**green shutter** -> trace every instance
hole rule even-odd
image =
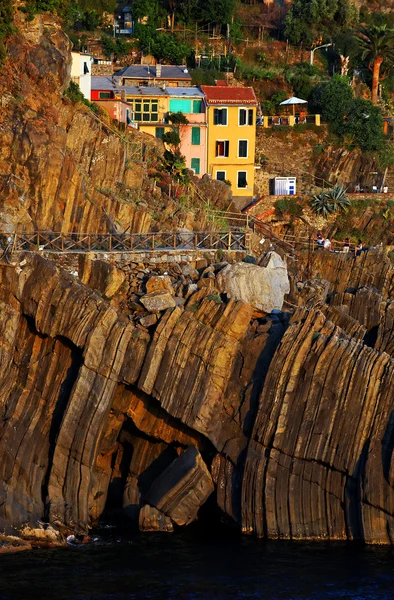
[[[191,169],[193,169],[194,170],[196,175],[199,175],[200,173],[200,159],[198,158],[192,158],[191,161]]]
[[[163,139],[164,131],[164,127],[156,127],[156,138],[161,139]]]
[[[198,127],[192,127],[192,145],[200,145],[200,128]]]
[[[198,114],[201,113],[201,109],[202,101],[200,100],[193,100],[193,112],[194,114]]]

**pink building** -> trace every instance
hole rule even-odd
[[[188,120],[190,124],[179,127],[179,133],[181,140],[180,149],[186,160],[186,166],[194,171],[196,175],[201,176],[207,172],[207,126],[204,96],[203,92],[197,87],[175,88],[167,88],[168,100],[168,108],[170,113],[182,112]]]

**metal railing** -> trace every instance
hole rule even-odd
[[[14,252],[33,251],[40,251],[60,253],[69,252],[141,252],[166,251],[219,250],[248,251],[250,244],[250,234],[246,231],[229,230],[231,231],[172,232],[126,233],[121,234],[105,233],[56,233],[36,232],[30,233],[0,234],[3,248],[7,242]],[[13,238],[10,244],[9,238]]]

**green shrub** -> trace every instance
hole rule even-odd
[[[70,82],[69,86],[64,95],[74,104],[78,102],[83,102],[85,99],[77,83],[70,81]]]
[[[318,195],[314,195],[311,204],[311,208],[315,213],[324,217],[328,217],[331,214],[341,211],[346,211],[351,204],[344,188],[340,186],[336,186],[328,191],[321,191]]]
[[[209,300],[213,300],[216,304],[222,304],[222,300],[220,295],[218,294],[211,294],[206,297],[208,301]]]

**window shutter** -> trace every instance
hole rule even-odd
[[[240,109],[239,114],[239,125],[241,126],[246,125],[246,109]]]
[[[214,124],[217,125],[218,125],[219,121],[219,111],[218,109],[214,109]]]
[[[192,127],[192,145],[200,145],[200,128],[198,127]]]
[[[195,114],[199,114],[201,111],[201,107],[202,101],[200,100],[193,100],[193,113]]]
[[[249,125],[253,125],[253,109],[249,109],[248,114],[248,123]]]
[[[200,173],[200,159],[198,158],[192,158],[191,161],[191,169],[193,169],[194,170],[196,175],[199,175]]]

